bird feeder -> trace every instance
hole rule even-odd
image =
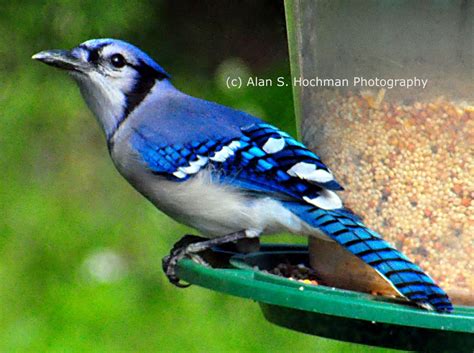
[[[474,238],[474,79],[474,3],[466,1],[423,2],[394,0],[357,2],[321,0],[315,1],[298,0],[286,2],[293,80],[299,130],[304,143],[319,154],[347,191],[340,193],[346,206],[362,217],[364,222],[418,264],[446,290],[455,304],[474,305],[474,271],[472,258]],[[320,257],[318,240],[311,240],[310,245],[316,263]]]
[[[318,240],[310,239],[308,247],[289,245],[264,245],[259,252],[244,255],[215,248],[206,256],[212,266],[206,267],[186,258],[178,263],[178,274],[183,280],[214,290],[258,301],[267,320],[278,325],[313,335],[375,346],[429,352],[472,352],[474,348],[473,268],[472,263],[474,224],[473,184],[474,164],[473,33],[474,5],[468,1],[420,2],[399,0],[358,2],[326,0],[285,1],[296,116],[300,136],[306,145],[315,151],[332,170],[336,178],[347,190],[340,193],[346,205],[363,218],[364,222],[416,262],[448,292],[455,305],[453,313],[440,314],[415,307],[402,299],[364,293],[364,287],[344,280],[344,269],[326,255],[334,253]],[[316,285],[275,275],[270,272],[281,263],[318,269],[342,278],[343,286]],[[372,277],[359,274],[359,279],[368,278],[367,283],[374,283]]]
[[[466,306],[457,306],[451,314],[438,314],[393,299],[288,279],[269,272],[282,263],[298,266],[309,266],[309,255],[307,246],[291,245],[266,245],[262,246],[260,251],[244,255],[215,248],[205,256],[206,260],[212,265],[207,267],[188,259],[181,260],[178,265],[178,276],[184,281],[220,292],[258,301],[266,319],[277,325],[309,334],[349,342],[381,347],[428,352],[441,352],[472,353],[474,346],[474,310]]]

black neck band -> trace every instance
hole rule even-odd
[[[118,121],[114,130],[108,139],[109,149],[111,149],[113,145],[112,139],[116,132],[127,119],[128,117],[133,111],[147,96],[151,91],[156,82],[171,78],[166,73],[157,71],[144,63],[140,61],[139,65],[134,65],[128,64],[138,72],[139,76],[132,90],[126,94],[126,104],[123,115]]]

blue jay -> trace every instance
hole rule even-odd
[[[336,191],[343,190],[331,171],[318,156],[283,131],[247,113],[187,95],[174,87],[167,72],[146,54],[133,45],[114,39],[95,39],[84,42],[72,50],[49,50],[38,53],[32,58],[68,71],[78,84],[83,97],[104,131],[111,157],[119,172],[141,193],[161,210],[173,218],[200,231],[207,239],[175,247],[163,263],[168,277],[175,284],[179,283],[175,270],[177,261],[215,245],[280,232],[320,237],[337,243],[372,267],[403,296],[422,307],[442,312],[451,312],[452,305],[446,293],[426,274],[406,257],[385,241],[375,231],[368,229],[356,215],[344,207]]]

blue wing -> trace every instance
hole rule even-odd
[[[176,181],[183,181],[188,179],[204,168],[213,165],[212,169],[222,182],[250,190],[267,193],[271,193],[306,201],[322,208],[337,206],[343,207],[336,195],[328,190],[343,190],[337,182],[328,168],[319,157],[289,135],[266,123],[257,123],[241,128],[238,136],[228,136],[220,138],[204,138],[184,144],[175,144],[155,143],[147,138],[145,134],[138,130],[135,131],[132,144],[148,167],[153,173],[163,175]],[[334,202],[327,204],[329,194]]]

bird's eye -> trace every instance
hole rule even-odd
[[[120,54],[115,54],[110,57],[110,61],[114,67],[119,68],[121,68],[125,66],[126,64],[125,58]]]

